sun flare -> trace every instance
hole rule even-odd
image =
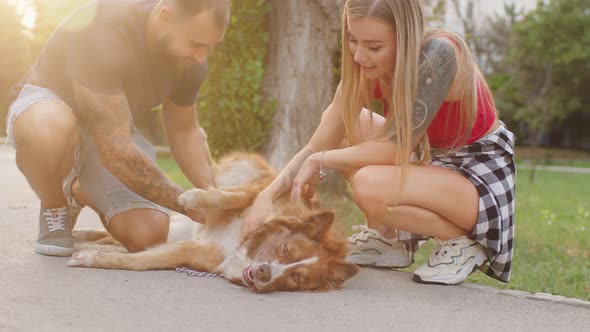
[[[35,7],[33,1],[29,0],[8,0],[8,3],[14,5],[18,14],[22,17],[21,21],[24,27],[31,31],[34,28],[37,16]]]

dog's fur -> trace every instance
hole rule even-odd
[[[246,210],[254,201],[258,193],[273,181],[277,174],[265,160],[255,154],[235,153],[222,159],[219,165],[211,163],[219,189],[192,189],[178,199],[182,205],[191,209],[205,211],[207,225],[195,225],[193,240],[165,244],[137,253],[125,253],[121,246],[108,246],[110,239],[95,232],[77,232],[75,238],[92,242],[86,245],[69,260],[68,265],[73,266],[136,270],[169,269],[180,267],[189,267],[198,271],[222,273],[231,282],[251,288],[258,292],[287,291],[323,291],[340,287],[344,281],[358,273],[358,266],[345,262],[347,245],[342,235],[330,229],[335,219],[332,212],[291,203],[287,196],[276,201],[274,214],[255,230],[245,236],[240,244],[240,230]]]

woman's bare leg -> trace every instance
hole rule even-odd
[[[410,166],[406,183],[404,187],[400,189],[400,168],[395,166],[371,166],[365,167],[356,172],[353,179],[353,190],[355,201],[370,220],[377,220],[386,227],[404,230],[409,232],[431,236],[445,240],[468,234],[474,227],[477,220],[478,212],[479,196],[474,186],[468,179],[457,173],[440,167],[427,165],[429,166]]]

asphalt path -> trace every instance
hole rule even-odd
[[[33,245],[37,235],[39,202],[15,166],[13,149],[0,146],[0,209],[1,214],[0,255],[0,331],[275,331],[391,331],[395,330],[436,331],[590,331],[590,302],[551,295],[502,290],[471,284],[455,286],[433,286],[414,283],[410,274],[391,270],[364,269],[346,284],[344,289],[325,293],[277,293],[260,295],[219,278],[190,276],[172,271],[153,271],[143,272],[74,268],[65,267],[67,258],[47,257],[34,253]],[[79,228],[102,228],[96,215],[86,208],[80,217]]]

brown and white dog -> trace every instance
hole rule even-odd
[[[340,288],[343,282],[358,273],[358,266],[345,262],[347,246],[344,236],[331,229],[335,215],[329,211],[315,209],[310,206],[293,205],[287,197],[277,200],[275,214],[240,241],[240,230],[245,212],[259,194],[277,175],[270,165],[256,154],[235,153],[222,159],[219,165],[214,165],[216,181],[219,188],[206,190],[194,189],[180,196],[179,201],[185,207],[206,212],[207,225],[195,225],[192,240],[165,244],[137,253],[127,253],[120,247],[111,249],[100,245],[87,244],[68,261],[68,266],[137,270],[172,269],[179,267],[188,267],[199,271],[220,273],[231,282],[245,286],[261,293],[277,291],[323,291]],[[94,233],[77,232],[77,239],[105,241]]]

